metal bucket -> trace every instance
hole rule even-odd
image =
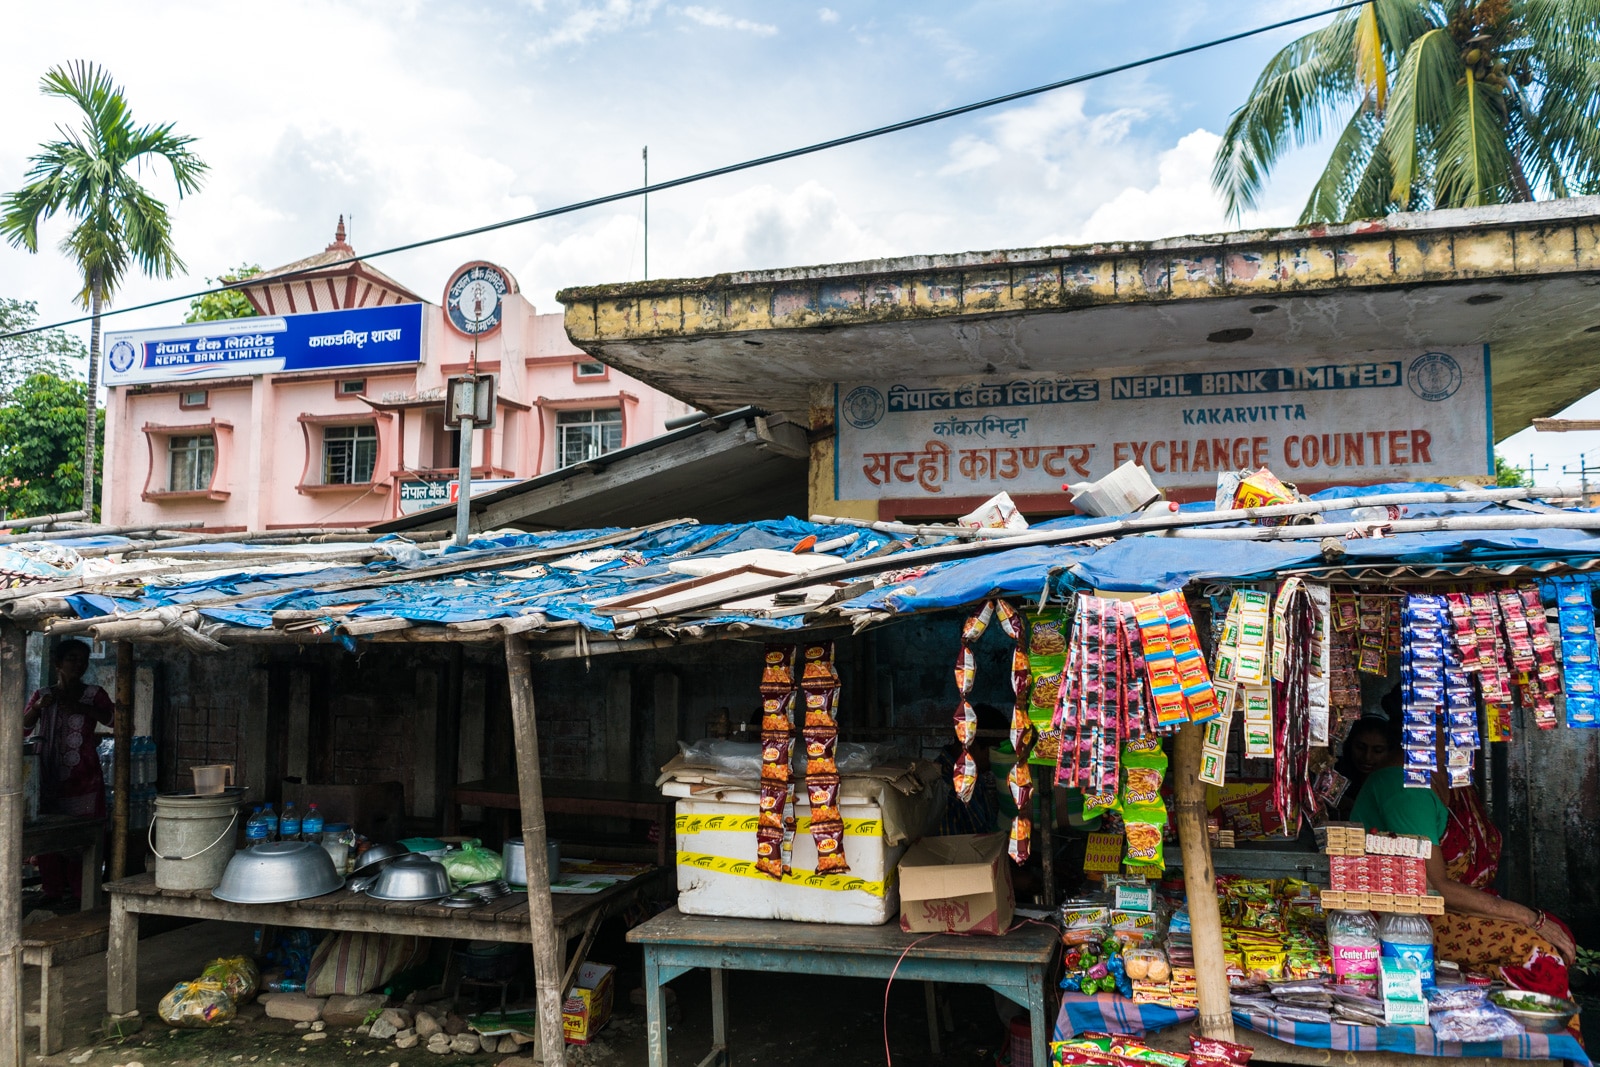
[[[158,888],[178,890],[211,889],[218,885],[236,849],[236,833],[243,790],[235,788],[219,794],[205,795],[160,795],[156,797],[147,837],[151,850],[156,856],[155,881]]]
[[[526,886],[528,881],[524,838],[519,837],[507,839],[504,844],[502,855],[505,880],[512,886]],[[553,883],[560,877],[560,843],[555,840],[547,840],[547,858],[549,877]]]

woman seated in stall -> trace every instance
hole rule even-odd
[[[1341,821],[1348,821],[1362,787],[1369,776],[1383,765],[1391,753],[1401,749],[1400,726],[1399,721],[1372,715],[1361,718],[1355,722],[1345,740],[1335,768],[1349,783],[1336,808],[1335,817]]]
[[[1434,774],[1432,788],[1406,788],[1403,779],[1403,749],[1397,744],[1367,778],[1351,812],[1351,819],[1372,830],[1428,837],[1435,845],[1427,862],[1429,885],[1445,898],[1446,914],[1432,917],[1437,958],[1455,961],[1467,970],[1491,971],[1497,968],[1525,966],[1535,949],[1559,956],[1571,965],[1577,952],[1570,930],[1561,920],[1547,913],[1498,896],[1491,888],[1499,868],[1501,839],[1475,787],[1450,789],[1445,773]],[[1399,721],[1398,691],[1385,699],[1385,709]]]

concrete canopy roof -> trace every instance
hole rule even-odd
[[[597,358],[705,411],[755,404],[804,421],[833,381],[1028,371],[1067,374],[1093,369],[1249,355],[1330,355],[1433,346],[1491,345],[1495,433],[1498,440],[1600,388],[1600,196],[1495,207],[1407,214],[1343,225],[1194,236],[1149,242],[966,253],[570,289],[559,292],[571,341]]]

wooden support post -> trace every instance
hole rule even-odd
[[[112,882],[122,879],[126,874],[131,802],[131,747],[133,732],[134,663],[132,642],[118,642],[116,646],[115,709],[113,724],[114,747],[112,837],[109,877]]]
[[[554,920],[547,847],[547,838],[530,656],[524,638],[510,633],[505,637],[505,655],[508,675],[528,883],[528,907],[532,936],[540,1040],[545,1067],[566,1067],[562,1017],[562,988],[561,949]]]
[[[23,821],[22,770],[22,716],[26,701],[26,632],[14,624],[0,624],[0,1067],[22,1067],[24,1016],[22,1000],[21,885],[18,875],[23,859],[21,852]]]
[[[1192,722],[1182,727],[1176,738],[1172,760],[1176,803],[1176,825],[1183,861],[1184,886],[1189,908],[1197,983],[1200,1031],[1204,1036],[1233,1042],[1234,1036],[1229,988],[1223,956],[1222,930],[1208,833],[1204,783],[1198,781],[1204,727]]]

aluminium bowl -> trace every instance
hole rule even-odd
[[[1490,1002],[1516,1019],[1527,1031],[1535,1033],[1556,1033],[1566,1030],[1572,1018],[1578,1011],[1578,1005],[1572,1001],[1540,993],[1514,989],[1504,989],[1491,994]],[[1542,1011],[1528,1010],[1518,1007],[1519,1003],[1526,1005],[1536,1005],[1550,1010]]]
[[[360,855],[356,861],[352,873],[376,873],[379,866],[397,857],[408,854],[410,850],[401,843],[381,843],[373,845]]]
[[[436,900],[451,894],[449,879],[443,864],[422,854],[409,854],[397,857],[383,866],[376,882],[367,892],[368,896],[378,900],[397,901],[421,901]]]
[[[234,903],[251,904],[282,903],[313,898],[333,892],[343,886],[344,878],[335,870],[331,857],[318,843],[297,841],[280,841],[253,845],[238,852],[230,859],[220,882],[211,892],[216,899]]]

